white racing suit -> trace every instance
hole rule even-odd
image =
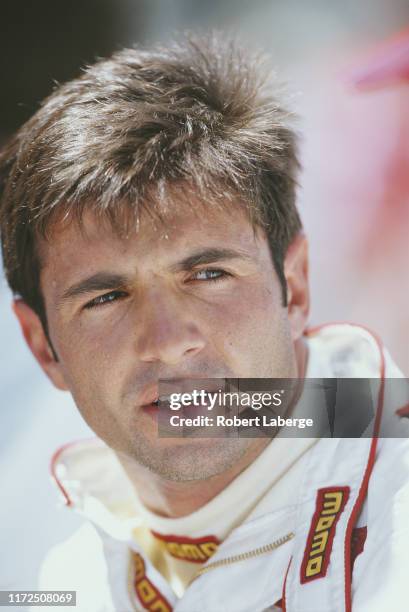
[[[128,497],[127,481],[119,479],[111,467],[113,452],[98,441],[82,441],[58,450],[51,468],[67,504],[82,514],[88,521],[70,539],[51,550],[41,570],[40,589],[77,590],[77,608],[56,608],[84,612],[126,612],[131,611],[174,612],[261,612],[277,610],[293,612],[409,612],[409,477],[408,406],[387,402],[394,408],[383,411],[388,380],[402,376],[376,338],[361,327],[338,323],[307,332],[310,360],[306,377],[357,377],[377,379],[376,416],[371,425],[374,435],[358,438],[321,438],[306,452],[301,484],[291,505],[270,509],[269,491],[250,515],[228,535],[205,565],[208,569],[195,578],[180,598],[154,566],[143,546],[132,535],[132,519],[115,516],[115,501]],[[98,478],[98,496],[90,494]]]

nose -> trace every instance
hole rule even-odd
[[[176,365],[188,357],[190,358],[201,351],[205,345],[205,340],[199,330],[199,323],[186,307],[174,296],[168,295],[160,295],[156,292],[146,299],[143,308],[138,312],[136,347],[139,359],[145,362],[161,362],[168,365]]]

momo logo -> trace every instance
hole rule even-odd
[[[306,547],[301,568],[301,583],[305,583],[325,576],[328,568],[337,523],[349,497],[350,487],[340,487],[338,488],[325,488],[318,490],[316,502],[316,509],[312,520]]]
[[[167,535],[163,535],[156,532],[152,532],[155,537],[163,542],[169,554],[175,558],[195,563],[204,563],[215,553],[220,543],[220,541],[214,536],[206,536],[202,538],[190,538],[181,536]]]
[[[146,574],[146,569],[143,557],[137,553],[133,553],[134,569],[134,585],[137,596],[144,609],[150,612],[172,612],[172,607],[156,587],[149,579]]]

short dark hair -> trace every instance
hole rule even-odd
[[[125,49],[86,68],[79,78],[57,87],[28,122],[22,126],[0,154],[0,225],[5,272],[12,291],[36,311],[46,326],[46,319],[40,287],[40,260],[37,247],[39,237],[47,239],[54,222],[74,218],[81,224],[83,210],[91,209],[118,229],[125,221],[124,211],[136,220],[143,209],[160,214],[160,204],[167,189],[184,186],[197,192],[206,206],[233,204],[233,199],[245,206],[254,225],[264,227],[269,241],[273,262],[282,286],[285,305],[286,287],[283,269],[284,256],[291,241],[302,227],[295,203],[298,164],[295,134],[288,121],[291,115],[272,92],[258,56],[250,55],[234,42],[222,42],[219,35],[196,39],[189,37],[166,48],[156,47],[151,50]]]

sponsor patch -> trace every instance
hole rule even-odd
[[[220,541],[214,536],[207,536],[200,538],[191,538],[182,536],[168,535],[163,535],[156,532],[152,532],[155,537],[164,543],[167,551],[171,556],[178,559],[196,563],[205,563],[216,551],[220,543]]]
[[[145,564],[143,557],[138,553],[133,553],[133,557],[135,572],[134,585],[136,594],[144,609],[150,612],[172,612],[172,607],[169,603],[147,576]]]
[[[301,568],[301,583],[305,583],[325,576],[328,568],[337,523],[349,497],[350,487],[332,487],[318,490],[317,495],[315,512],[313,516],[310,528],[306,547]]]

